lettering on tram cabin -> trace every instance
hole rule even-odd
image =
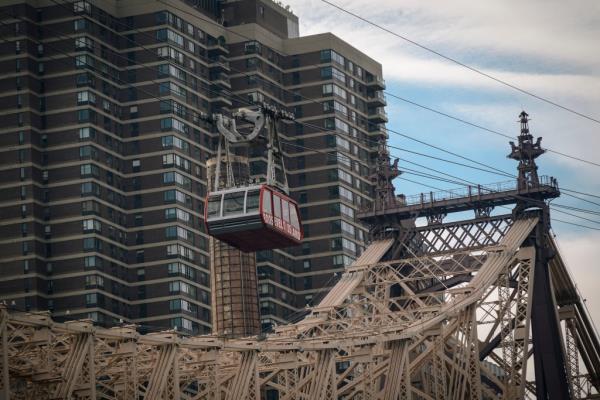
[[[293,226],[288,222],[287,222],[282,219],[265,212],[263,212],[262,215],[264,222],[269,225],[273,226],[278,229],[297,240],[301,240],[301,234],[299,229]]]

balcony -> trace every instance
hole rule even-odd
[[[225,41],[226,40],[218,39],[216,40],[212,40],[207,43],[207,48],[209,55],[210,56],[214,54],[223,54],[227,55],[229,54],[229,50]]]
[[[220,70],[229,72],[230,71],[230,67],[229,62],[225,56],[220,55],[218,56],[214,56],[209,58],[210,62],[208,66],[211,71],[215,71]]]
[[[386,86],[385,81],[384,79],[376,76],[371,76],[371,78],[367,80],[367,86],[369,89],[378,90],[385,90]]]
[[[374,124],[369,124],[369,136],[379,136],[383,135],[387,138],[388,137],[388,133],[386,127],[382,124],[376,124],[372,123]]]
[[[227,89],[231,89],[231,86],[228,75],[222,72],[217,72],[210,75],[211,83],[211,85],[223,87]]]
[[[383,107],[379,107],[370,111],[368,118],[369,122],[372,123],[387,123],[388,121],[387,113],[385,111]]]
[[[387,105],[387,102],[384,95],[381,91],[375,91],[373,94],[368,96],[367,99],[368,105],[371,107],[382,107]]]
[[[227,93],[223,93],[224,91],[222,87],[218,85],[213,85],[211,91],[212,96],[210,100],[211,104],[215,107],[231,107],[232,103]]]

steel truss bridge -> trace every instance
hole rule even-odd
[[[582,301],[554,243],[541,224],[541,212],[528,212],[518,218],[507,215],[405,229],[398,235],[374,241],[317,306],[301,322],[281,327],[265,337],[228,339],[212,336],[184,337],[172,331],[141,335],[132,327],[99,328],[86,321],[55,323],[44,313],[10,313],[5,309],[0,310],[1,361],[0,398],[5,399],[230,399],[234,400],[283,399],[521,399],[525,398],[574,399],[599,398],[600,380],[600,345]]]

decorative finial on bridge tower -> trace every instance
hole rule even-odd
[[[385,139],[381,138],[378,145],[378,155],[375,174],[371,175],[371,179],[375,184],[375,197],[373,205],[374,210],[384,210],[394,206],[396,204],[395,191],[393,180],[401,174],[398,168],[398,163],[399,159],[395,159],[393,163],[391,163],[390,155],[385,142]]]
[[[518,169],[518,182],[517,187],[519,191],[527,191],[527,189],[538,187],[540,183],[537,171],[538,168],[534,160],[546,151],[540,147],[542,138],[538,137],[534,143],[532,134],[530,134],[528,125],[529,115],[523,110],[519,116],[520,120],[521,132],[518,138],[518,146],[511,141],[510,143],[512,150],[508,157],[519,162]]]

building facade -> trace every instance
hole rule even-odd
[[[0,126],[0,298],[17,310],[50,310],[57,319],[90,318],[106,326],[134,322],[146,331],[175,327],[189,333],[210,333],[211,310],[209,247],[203,224],[203,200],[207,191],[207,161],[215,152],[218,134],[209,117],[213,114],[264,101],[295,112],[297,122],[281,126],[292,197],[300,203],[306,240],[298,247],[257,253],[261,319],[264,328],[296,317],[334,283],[335,276],[363,250],[367,230],[354,220],[357,209],[372,200],[373,187],[370,179],[380,138],[386,138],[382,72],[379,64],[332,34],[299,37],[297,16],[270,0],[120,1],[21,0],[4,2],[0,9],[0,108],[3,122]],[[262,148],[250,147],[250,173],[260,177],[266,167]]]

